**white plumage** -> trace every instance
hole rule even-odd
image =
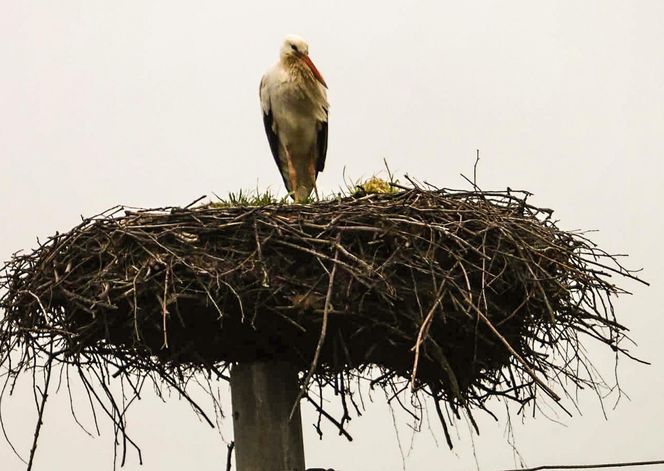
[[[328,121],[328,104],[326,92],[327,86],[322,76],[309,57],[309,46],[300,36],[288,35],[281,48],[279,61],[268,70],[262,78],[260,86],[260,98],[266,132],[272,153],[288,191],[297,203],[305,201],[314,189],[318,173],[324,169],[327,147]]]

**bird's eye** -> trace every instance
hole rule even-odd
[[[292,50],[297,51],[297,49],[296,45],[292,44],[291,45]]]

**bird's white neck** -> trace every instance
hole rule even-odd
[[[315,78],[312,73],[310,69],[298,58],[293,56],[289,56],[285,58],[282,58],[281,62],[282,66],[289,74],[293,80],[304,80],[308,82],[315,82]]]

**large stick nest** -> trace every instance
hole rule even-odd
[[[294,363],[303,373],[303,383],[333,384],[343,399],[349,391],[348,374],[362,374],[370,364],[380,368],[373,382],[393,392],[408,384],[433,396],[441,418],[440,401],[452,409],[482,407],[489,397],[500,396],[527,403],[541,387],[555,398],[554,383],[597,386],[589,368],[578,367],[585,362],[581,337],[595,338],[617,351],[625,329],[614,317],[611,298],[623,291],[611,282],[611,274],[634,276],[581,234],[561,231],[550,218],[551,211],[527,204],[527,193],[435,190],[416,188],[389,194],[340,199],[307,205],[228,206],[139,210],[116,208],[87,220],[69,232],[55,235],[30,254],[17,254],[2,270],[0,345],[6,360],[11,350],[24,352],[12,371],[15,375],[42,351],[51,359],[79,368],[97,364],[120,375],[154,374],[184,392],[184,373],[202,370],[220,372],[235,361],[280,360]]]

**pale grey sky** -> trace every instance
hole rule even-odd
[[[535,193],[535,203],[554,208],[563,229],[598,229],[592,238],[609,251],[629,253],[628,267],[643,267],[651,288],[625,283],[635,294],[616,303],[618,314],[640,345],[632,351],[655,364],[649,368],[622,360],[619,377],[630,396],[604,419],[591,391],[581,395],[584,415],[563,419],[564,427],[541,416],[514,423],[517,446],[528,465],[664,458],[664,381],[661,291],[664,263],[661,247],[664,137],[664,2],[659,0],[457,1],[297,1],[259,2],[103,0],[24,1],[0,0],[0,258],[7,259],[14,250],[33,247],[36,239],[77,224],[80,214],[90,215],[120,203],[135,206],[185,205],[201,195],[267,186],[284,193],[263,132],[257,93],[260,76],[277,57],[280,44],[286,33],[299,33],[310,42],[311,55],[330,87],[330,143],[326,169],[318,181],[324,193],[342,185],[342,170],[355,179],[382,170],[385,157],[397,174],[407,173],[441,186],[464,186],[459,172],[471,173],[476,148],[481,150],[479,181],[484,188],[523,188]],[[225,443],[175,398],[163,405],[148,392],[130,413],[130,428],[145,451],[143,468],[131,454],[126,470],[223,470]],[[346,471],[397,471],[403,467],[390,414],[379,394],[374,394],[375,403],[349,427],[356,441],[348,443],[330,428],[322,443],[314,434],[312,410],[304,408],[304,424],[308,466],[331,466]],[[102,438],[88,438],[71,419],[66,394],[62,392],[48,404],[36,470],[112,469],[112,436],[107,423]],[[454,452],[446,449],[438,423],[432,422],[440,447],[426,430],[415,438],[414,449],[405,460],[406,470],[463,470],[476,469],[467,426],[461,422]],[[479,414],[482,435],[473,439],[481,471],[509,468],[514,464],[504,425]],[[3,408],[8,431],[23,455],[28,455],[36,415],[28,383]],[[25,469],[7,446],[0,442],[0,463],[3,470]],[[608,377],[612,371],[611,356],[601,352],[596,363]],[[403,446],[408,447],[408,428],[399,426]],[[231,439],[229,420],[223,434]]]

